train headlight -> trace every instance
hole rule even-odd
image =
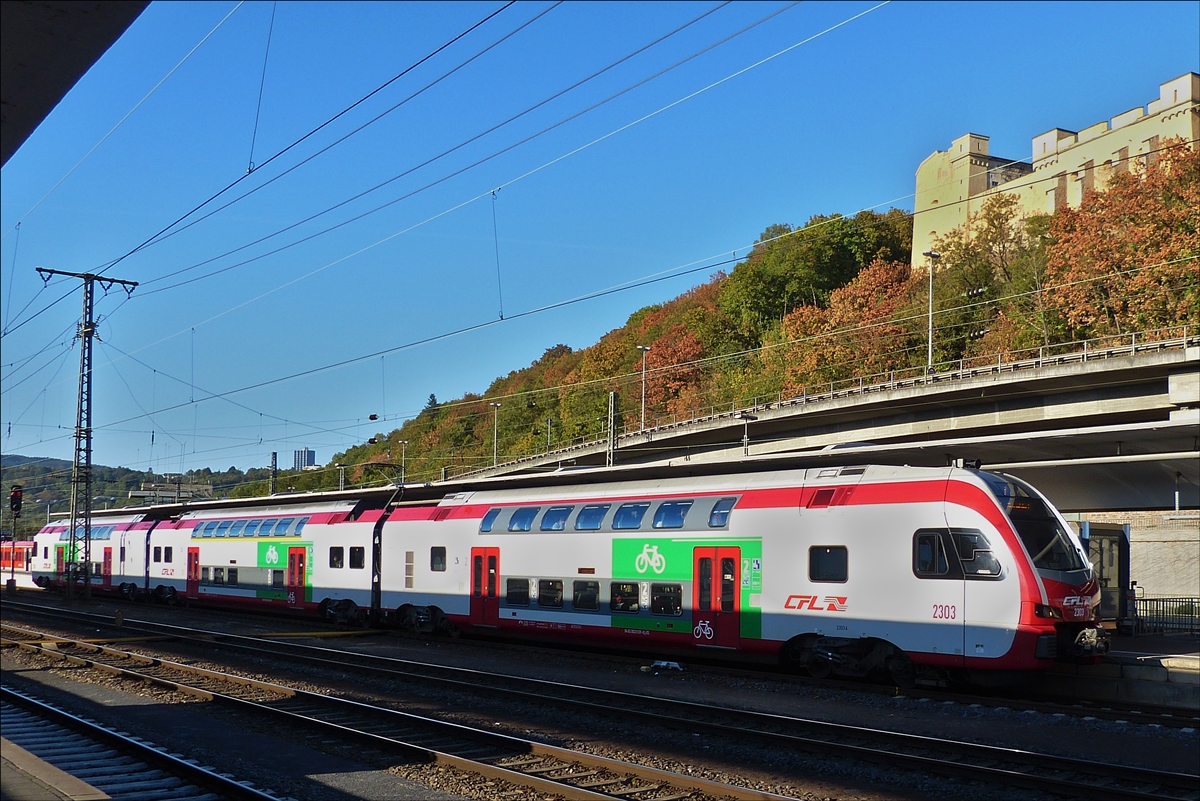
[[[1045,604],[1036,604],[1034,611],[1036,616],[1040,618],[1062,619],[1063,615],[1061,609]]]

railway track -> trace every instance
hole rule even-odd
[[[1176,708],[1123,704],[1112,702],[1059,701],[1021,697],[1008,694],[977,694],[922,687],[905,690],[893,686],[835,679],[814,679],[776,671],[735,667],[694,656],[691,662],[702,666],[707,671],[743,680],[791,683],[804,687],[910,698],[917,701],[942,703],[951,702],[964,705],[1011,710],[1015,712],[1033,711],[1049,715],[1147,725],[1154,724],[1168,728],[1200,728],[1200,710],[1190,714]],[[203,630],[150,621],[130,620],[127,627],[146,634],[185,639],[219,640],[234,646],[239,642],[262,643],[264,638]],[[6,608],[65,621],[89,621],[98,626],[113,626],[113,615],[73,611],[68,613],[59,608],[6,600],[4,604]],[[271,639],[277,646],[291,651],[299,659],[312,652],[337,658],[358,659],[359,655],[350,652],[299,645],[278,639]],[[455,669],[411,660],[392,660],[411,668],[426,672],[432,677],[452,674]],[[534,652],[584,650],[521,644]],[[255,613],[233,611],[240,616],[262,617]],[[348,636],[365,632],[345,631]],[[610,657],[610,652],[595,651]]]
[[[694,801],[729,798],[751,801],[787,801],[783,796],[673,773],[351,700],[323,695],[276,684],[132,653],[101,644],[62,638],[41,641],[28,637],[11,642],[27,650],[128,678],[144,681],[247,712],[286,720],[293,730],[300,725],[412,760],[434,762],[546,794],[571,799],[629,799],[633,801]]]
[[[141,801],[152,798],[157,801],[275,801],[277,797],[169,753],[155,746],[65,712],[26,693],[5,686],[0,688],[0,719],[5,739],[54,766],[89,784],[117,801]]]
[[[436,683],[444,688],[489,696],[504,695],[529,703],[553,703],[556,708],[568,707],[589,715],[612,714],[690,731],[759,742],[770,749],[790,749],[886,764],[923,772],[954,776],[1095,799],[1200,799],[1200,776],[1097,763],[1027,751],[728,708],[615,691],[567,685],[388,658],[369,656],[278,641],[264,642],[251,638],[206,632],[192,637],[211,646],[214,635],[221,639],[220,647],[276,660],[282,657],[328,668],[365,670],[387,679]],[[113,655],[115,648],[80,643],[79,649]],[[67,659],[64,640],[56,641],[53,653]],[[537,754],[531,751],[522,759],[540,769],[546,766],[529,762]],[[167,635],[156,623],[145,630]],[[123,658],[162,663],[158,660],[137,656]],[[40,649],[40,644],[24,642],[25,648]],[[524,748],[546,748],[526,741]],[[636,791],[618,796],[640,798]],[[503,756],[491,760],[508,765]]]

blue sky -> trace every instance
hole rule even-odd
[[[710,270],[499,323],[501,292],[505,317],[650,276],[741,255],[767,225],[891,205],[910,210],[916,166],[965,131],[990,135],[993,155],[1028,159],[1031,137],[1056,126],[1077,130],[1157,98],[1158,84],[1200,66],[1200,4],[1194,3],[698,3],[353,3],[153,3],[61,102],[3,169],[0,266],[3,453],[71,458],[79,348],[70,346],[79,312],[78,282],[43,284],[34,267],[93,272],[129,252],[237,178],[246,177],[200,215],[260,186],[260,191],[113,265],[107,275],[143,282],[128,301],[119,288],[99,297],[94,389],[95,462],[156,470],[265,466],[272,450],[289,466],[293,448],[312,447],[320,461],[417,413],[430,393],[449,400],[533,361],[556,342],[585,348],[640,307],[671,298],[707,277]],[[495,16],[276,160],[245,173],[501,7]],[[682,26],[683,30],[536,110],[432,163],[416,167]],[[271,179],[387,110],[506,36],[504,41],[345,141],[271,184]],[[259,244],[252,243],[407,171],[387,186]],[[266,255],[403,196],[409,196],[345,226]],[[404,345],[490,321],[497,324],[411,348]],[[107,139],[84,156],[162,80],[161,84]],[[576,114],[575,118],[506,152],[487,158]],[[246,391],[245,387],[309,371],[317,372]],[[273,7],[275,15],[264,79],[263,62]],[[391,349],[328,371],[318,368]]]

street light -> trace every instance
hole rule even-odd
[[[499,402],[490,402],[489,405],[494,409],[494,426],[493,449],[493,467],[498,466],[498,409],[503,405]]]
[[[647,356],[651,349],[650,346],[637,345],[636,348],[642,352],[642,381],[641,404],[641,430],[644,431],[645,427],[645,406],[646,384],[646,376]]]
[[[401,440],[399,441],[402,446],[401,471],[400,482],[402,486],[405,482],[405,474],[406,452],[408,441]]]
[[[940,252],[931,250],[923,253],[929,260],[928,318],[927,341],[927,375],[932,374],[933,370],[932,358],[933,354],[933,277],[937,259],[941,258]]]
[[[740,412],[735,415],[735,419],[741,419],[744,423],[743,450],[744,456],[748,456],[749,437],[748,436],[748,425],[750,421],[755,421],[759,418],[752,414],[744,412]]]
[[[345,487],[345,470],[347,466],[343,463],[334,463],[334,467],[338,468],[339,478],[339,485],[338,487],[339,491],[344,491]]]
[[[51,509],[54,504],[58,502],[58,499],[52,499],[46,500],[40,499],[36,499],[37,503],[46,503],[46,524],[49,526],[51,514]]]

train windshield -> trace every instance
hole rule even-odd
[[[978,476],[985,481],[1008,516],[1031,557],[1036,568],[1046,570],[1067,571],[1082,570],[1085,566],[1082,557],[1068,532],[1054,513],[1042,499],[1019,484],[1006,477],[979,472]]]

